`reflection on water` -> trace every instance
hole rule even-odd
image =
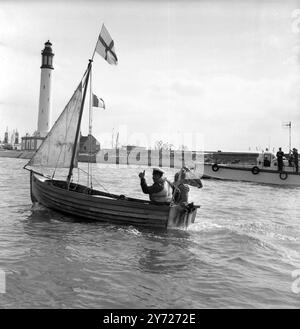
[[[178,275],[179,271],[187,271],[192,259],[193,254],[189,252],[189,241],[188,239],[189,233],[182,230],[173,230],[164,235],[154,235],[150,234],[145,236],[147,247],[143,247],[139,261],[140,269],[142,271],[159,274],[160,273],[166,274],[171,273]]]

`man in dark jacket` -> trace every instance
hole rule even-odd
[[[140,182],[143,193],[148,194],[149,194],[150,199],[151,201],[164,203],[165,202],[171,202],[172,198],[172,189],[170,184],[166,179],[162,177],[164,172],[162,169],[158,168],[154,168],[152,176],[154,184],[150,186],[147,185],[145,178],[145,171],[141,172],[139,175],[141,182]]]
[[[295,166],[295,171],[298,172],[298,152],[296,148],[293,148],[293,159]]]
[[[277,157],[277,159],[278,171],[282,171],[283,169],[283,159],[284,153],[281,148],[280,146],[279,149],[279,150],[276,155]]]

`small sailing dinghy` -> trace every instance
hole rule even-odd
[[[117,64],[117,59],[114,49],[114,43],[103,24],[91,61],[90,59],[82,79],[68,103],[48,134],[34,155],[23,168],[30,171],[30,190],[32,202],[38,202],[44,206],[69,215],[91,220],[97,220],[122,224],[165,228],[173,226],[180,227],[186,227],[195,220],[198,206],[191,206],[187,211],[178,210],[178,205],[172,204],[159,204],[144,200],[113,194],[95,189],[91,187],[78,184],[73,181],[73,169],[78,167],[77,154],[82,115],[95,52],[99,53],[110,64]],[[57,168],[69,168],[65,179],[54,179]],[[45,173],[48,169],[52,170],[51,175]]]

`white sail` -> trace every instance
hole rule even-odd
[[[69,168],[71,163],[72,153],[80,111],[82,100],[82,83],[80,83],[64,110],[56,121],[40,147],[28,163],[27,166],[38,167],[41,172],[43,168]],[[74,162],[74,167],[77,167],[77,158]]]

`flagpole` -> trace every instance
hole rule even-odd
[[[289,129],[289,154],[291,151],[291,130],[292,122],[290,121],[286,123],[283,123],[283,127],[288,127]]]
[[[94,59],[94,55],[95,55],[96,49],[97,48],[98,38],[94,49],[94,48],[93,55],[92,55],[92,60]],[[99,38],[99,37],[98,37]]]
[[[92,140],[92,70],[90,70],[90,96],[89,115],[89,134],[88,138],[89,144],[89,153],[88,172],[88,187],[90,182],[91,189],[92,187],[92,167],[90,163],[91,156],[92,152],[92,144],[91,146]],[[92,61],[93,61],[97,46],[99,38],[102,28],[104,24],[102,24],[102,26],[96,42],[91,60]]]
[[[291,150],[291,120],[289,123],[289,153]]]
[[[88,171],[88,184],[89,182],[92,189],[92,167],[91,163],[92,149],[92,70],[91,68],[90,77],[90,95],[89,114],[89,134],[88,138],[89,142],[89,154]]]
[[[97,40],[93,53],[92,58],[93,61],[96,50],[99,38],[100,34],[101,34],[101,30],[102,30],[104,24],[103,23],[99,34]]]
[[[74,165],[74,161],[77,150],[78,139],[80,130],[81,123],[83,110],[84,109],[84,105],[89,77],[90,72],[92,65],[92,60],[89,60],[89,63],[87,69],[87,74],[86,76],[84,89],[83,96],[80,109],[79,116],[77,124],[74,142],[72,153],[72,157],[71,159],[69,171],[67,179],[68,190],[69,188],[69,187],[71,179],[73,172]]]

